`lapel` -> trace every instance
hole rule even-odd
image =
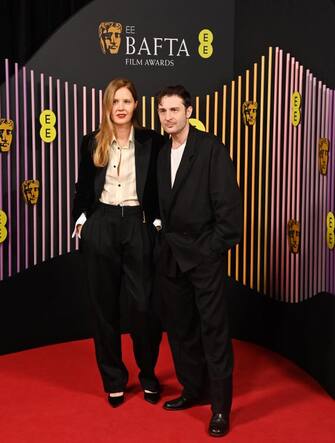
[[[171,192],[171,160],[170,156],[171,148],[171,139],[165,145],[162,150],[160,156],[160,160],[161,166],[159,170],[158,178],[161,184],[161,194],[165,196],[169,195]]]
[[[140,203],[142,204],[144,191],[148,170],[149,165],[152,146],[152,140],[150,137],[143,142],[138,141],[137,138],[138,131],[135,130],[135,159],[136,181],[136,185],[137,195]]]
[[[190,125],[190,128],[186,144],[180,164],[178,168],[173,186],[171,190],[171,167],[170,148],[168,153],[169,155],[168,163],[169,167],[165,169],[169,171],[169,176],[167,178],[169,185],[169,197],[167,201],[167,212],[169,213],[178,193],[180,190],[185,179],[190,171],[197,154],[196,143],[196,131]]]
[[[105,179],[107,169],[107,165],[104,167],[95,167],[94,165],[95,170],[94,187],[94,191],[96,199],[97,200],[99,199],[101,194],[103,190]],[[95,137],[96,133],[95,131],[90,138],[89,144],[90,143],[89,149],[92,156],[93,157],[93,155],[96,145],[96,141]],[[92,159],[92,164],[93,162],[93,158]]]
[[[96,199],[99,199],[103,190],[104,186],[106,173],[107,169],[107,166],[100,168],[102,167],[96,168],[95,182],[94,180],[95,189],[95,193]]]

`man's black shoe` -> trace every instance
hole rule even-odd
[[[159,402],[160,398],[160,392],[144,392],[144,400],[152,404],[155,404]]]
[[[113,397],[108,394],[107,399],[110,405],[114,408],[115,408],[123,404],[124,400],[124,395],[117,396],[113,396]]]
[[[163,408],[170,411],[174,411],[183,410],[191,407],[199,403],[196,400],[192,399],[188,399],[182,396],[175,399],[170,400],[164,403]]]
[[[208,431],[210,436],[217,437],[222,437],[228,433],[230,428],[229,423],[229,418],[225,417],[222,413],[214,413],[211,418]]]

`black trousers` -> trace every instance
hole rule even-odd
[[[172,256],[167,260],[163,258],[163,262],[170,262],[170,266],[159,267],[159,276],[161,283],[161,289],[163,321],[166,327],[174,361],[177,377],[183,388],[183,395],[188,398],[199,399],[209,391],[209,397],[213,412],[222,412],[229,416],[232,402],[232,383],[233,355],[232,344],[229,331],[227,305],[224,290],[224,281],[225,277],[223,258],[213,254],[213,256],[206,257],[201,264],[187,272],[181,273],[176,262],[171,267]],[[170,271],[174,267],[176,271],[174,276]],[[169,273],[163,270],[169,268]]]
[[[120,324],[120,295],[127,295],[129,302],[129,321],[135,359],[140,370],[139,377],[142,388],[154,391],[159,390],[159,383],[155,375],[154,370],[157,361],[161,336],[160,322],[151,309],[152,279],[152,239],[149,231],[150,226],[143,222],[142,213],[140,207],[123,207],[100,204],[95,212],[91,215],[83,226],[81,233],[82,242],[81,249],[85,257],[87,266],[90,298],[92,303],[95,323],[95,332],[94,339],[97,363],[100,371],[105,391],[111,393],[125,390],[128,380],[128,372],[122,360]],[[122,284],[124,291],[120,291]]]

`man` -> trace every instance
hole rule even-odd
[[[233,357],[231,341],[229,336],[226,294],[223,290],[226,252],[239,241],[241,229],[241,200],[233,165],[226,149],[215,137],[191,127],[188,120],[192,112],[191,97],[184,87],[179,85],[165,88],[157,96],[159,118],[164,129],[171,136],[169,143],[162,148],[158,160],[158,184],[161,220],[162,225],[158,267],[162,285],[162,300],[165,313],[165,324],[179,381],[183,386],[182,396],[164,403],[165,410],[174,411],[189,408],[199,402],[204,387],[205,377],[210,379],[210,400],[213,414],[209,426],[209,434],[213,436],[224,436],[229,430],[229,417],[232,399],[232,379]]]

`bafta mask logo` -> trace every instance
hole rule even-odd
[[[326,138],[320,138],[319,143],[319,170],[322,175],[327,175],[328,162],[329,150],[329,140]]]
[[[99,26],[99,36],[101,49],[104,54],[116,54],[118,53],[121,42],[122,25],[120,23],[110,22],[102,22]]]
[[[39,187],[40,185],[38,180],[30,179],[32,180],[25,180],[22,184],[22,192],[25,200],[27,204],[36,205],[38,201],[39,195]]]
[[[247,101],[243,103],[242,108],[243,117],[244,123],[247,126],[252,126],[256,123],[257,111],[258,106],[257,102],[251,101]]]
[[[1,117],[0,122],[0,148],[1,152],[9,152],[11,147],[13,133],[14,127],[14,123],[12,120],[6,119],[2,119]]]
[[[300,248],[300,223],[297,221],[292,219],[288,221],[288,234],[289,248],[291,253],[298,253]]]

